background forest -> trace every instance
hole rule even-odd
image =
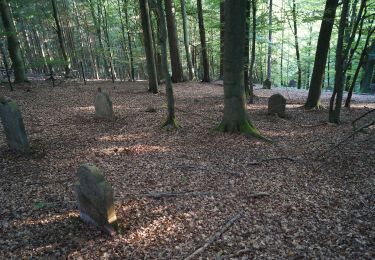
[[[87,78],[96,79],[101,78],[127,80],[147,79],[148,75],[144,50],[139,5],[138,1],[120,0],[93,0],[29,1],[15,0],[10,2],[10,9],[20,42],[23,62],[28,73],[34,75],[50,74],[49,66],[53,68],[56,74],[63,74],[67,65],[72,71],[74,77],[82,76],[82,68]],[[309,88],[325,0],[275,0],[271,1],[255,0],[248,7],[249,22],[248,35],[249,43],[255,35],[255,62],[252,74],[255,82],[261,83],[269,77],[276,86],[296,86],[300,88]],[[185,13],[189,51],[191,55],[192,67],[195,79],[204,79],[199,24],[199,10],[195,0],[179,1],[168,1],[171,10],[167,9],[167,17],[173,16],[167,25],[174,24],[177,34],[173,38],[177,44],[180,62],[186,79],[189,75],[188,61],[184,47],[183,21]],[[349,41],[351,31],[358,21],[359,24],[356,29],[345,85],[347,91],[354,79],[355,91],[360,90],[360,83],[364,78],[366,62],[361,62],[361,51],[374,44],[374,39],[366,41],[367,36],[373,33],[374,1],[352,0],[350,4],[346,41]],[[223,73],[220,65],[221,43],[220,39],[221,23],[220,14],[223,10],[223,1],[211,0],[201,3],[202,8],[210,79],[214,80],[222,78]],[[339,11],[337,11],[336,20],[330,44],[323,85],[332,88],[334,80],[336,44],[338,29]],[[152,15],[153,39],[157,37],[157,22]],[[160,48],[156,46],[156,59],[160,58]],[[362,66],[358,76],[354,76],[360,62]],[[249,44],[249,56],[253,44]],[[182,3],[186,7],[183,12],[181,8]],[[362,91],[370,91],[364,87]]]

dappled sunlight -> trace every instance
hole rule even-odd
[[[61,214],[57,214],[44,217],[35,219],[36,218],[31,218],[16,220],[10,223],[10,227],[11,226],[15,228],[22,228],[23,226],[36,225],[45,225],[53,223],[60,222],[69,218],[75,217],[79,217],[79,215],[77,211],[69,211]]]
[[[138,228],[134,231],[130,233],[126,236],[126,242],[136,244],[141,244],[147,246],[155,242],[160,243],[162,240],[166,242],[170,240],[169,238],[179,231],[181,231],[184,229],[184,225],[179,221],[171,216],[162,216],[149,223],[145,224],[145,225]]]
[[[94,112],[95,110],[94,106],[86,106],[84,107],[74,107],[70,109],[74,111],[77,112]]]
[[[141,133],[133,134],[125,134],[113,135],[109,135],[103,136],[98,138],[99,141],[118,141],[116,142],[125,141],[129,141],[143,138],[147,138],[151,136],[152,135],[148,132],[139,132]]]
[[[90,150],[96,154],[97,154],[109,156],[116,155],[124,154],[135,155],[139,155],[149,153],[167,152],[171,150],[170,149],[166,147],[162,146],[156,146],[144,145],[140,144],[138,145],[130,146],[126,147],[122,146],[114,146],[106,148],[94,148]]]

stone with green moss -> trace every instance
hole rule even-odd
[[[30,153],[30,148],[26,132],[21,113],[16,103],[11,99],[7,97],[2,96],[0,99],[0,117],[6,137],[7,143],[11,151],[15,153],[21,154]]]
[[[94,164],[83,164],[78,168],[77,175],[79,182],[75,187],[81,219],[90,224],[97,226],[105,232],[111,235],[115,234],[117,227],[117,220],[114,203],[113,192],[112,188],[108,182],[106,182],[102,173]]]

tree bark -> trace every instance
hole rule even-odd
[[[246,0],[246,13],[245,32],[244,51],[244,80],[245,92],[247,99],[250,95],[249,82],[249,29],[250,25],[249,21],[250,17],[250,0]]]
[[[129,64],[130,78],[132,82],[133,80],[134,82],[135,78],[134,62],[133,51],[132,42],[130,32],[130,24],[128,18],[128,11],[127,9],[128,5],[128,1],[126,0],[124,0],[123,10],[125,15],[125,22],[127,26],[127,33],[129,57],[130,61],[129,60]]]
[[[372,29],[369,33],[366,39],[365,46],[364,44],[364,48],[361,53],[361,54],[356,70],[354,74],[350,88],[349,87],[347,98],[345,103],[345,107],[350,107],[350,105],[352,94],[354,90],[357,79],[360,71],[364,62],[364,60],[369,43],[372,35],[375,31],[375,29]]]
[[[149,13],[149,9],[148,0],[139,0],[140,5],[140,9],[141,19],[143,31],[144,46],[146,55],[147,65],[149,80],[149,92],[156,93],[158,92],[157,72],[156,67],[154,56],[154,51],[152,39],[152,34]]]
[[[272,50],[272,6],[273,4],[272,0],[269,0],[269,7],[268,20],[268,24],[269,28],[268,29],[269,33],[268,40],[268,48],[267,65],[267,80],[268,78],[271,82],[271,68]]]
[[[60,50],[64,60],[65,76],[66,77],[70,77],[71,71],[71,63],[70,59],[67,54],[64,43],[61,27],[58,15],[58,12],[56,2],[55,0],[51,0],[53,11],[53,16],[55,21],[57,34],[60,48]]]
[[[245,101],[246,100],[245,95],[243,76],[243,60],[245,32],[246,12],[246,0],[225,0],[226,20],[225,26],[224,55],[224,113],[222,121],[218,127],[219,131],[227,132],[231,133],[238,132],[244,133],[246,135],[264,139],[250,121],[246,112]]]
[[[168,34],[168,38],[170,53],[171,64],[172,70],[172,82],[176,83],[179,82],[183,82],[183,73],[181,61],[179,52],[178,43],[178,37],[177,33],[175,17],[173,11],[172,0],[164,0],[165,7],[166,19]]]
[[[256,38],[256,27],[257,29],[256,21],[257,23],[256,16],[256,0],[251,0],[252,18],[252,39],[251,56],[249,74],[249,88],[250,86],[249,93],[249,103],[252,104],[254,103],[254,90],[253,92],[254,84],[254,70],[255,58]]]
[[[18,40],[16,29],[14,25],[13,20],[11,14],[9,5],[6,0],[0,0],[0,10],[4,29],[7,35],[7,39],[9,55],[12,62],[12,66],[14,70],[15,82],[20,83],[27,81],[25,73],[24,64],[22,60],[22,56],[20,48],[20,44]]]
[[[197,6],[199,25],[199,32],[200,36],[201,48],[203,64],[203,77],[202,82],[210,82],[209,67],[209,63],[207,51],[206,42],[205,30],[203,17],[202,0],[197,0]]]
[[[335,16],[338,3],[338,0],[327,0],[326,3],[323,17],[320,29],[316,52],[314,64],[308,96],[305,105],[306,108],[311,109],[320,106],[320,99],[327,57],[330,45],[330,40],[334,23]]]
[[[295,0],[293,0],[292,14],[293,18],[293,31],[295,42],[296,57],[297,59],[298,76],[297,85],[298,89],[300,89],[302,85],[302,73],[300,56],[299,43],[298,39],[297,20],[297,15],[296,4]]]
[[[344,86],[344,79],[345,75],[344,70],[344,58],[345,60],[344,54],[345,50],[344,49],[344,35],[345,29],[347,25],[347,18],[349,10],[349,0],[343,0],[342,12],[341,14],[339,27],[338,32],[337,48],[336,48],[335,81],[334,90],[331,97],[330,101],[329,114],[329,122],[338,124],[340,121],[340,116]]]
[[[364,77],[363,75],[361,86],[361,92],[366,92],[364,93],[371,92],[371,86],[372,78],[374,74],[375,56],[375,41],[374,39],[370,47],[368,48],[367,59],[366,63]]]
[[[168,129],[173,128],[178,128],[179,126],[175,119],[175,104],[171,79],[169,73],[167,57],[167,36],[166,21],[164,12],[163,7],[163,0],[158,0],[158,8],[159,20],[158,18],[160,32],[159,37],[159,41],[161,49],[162,55],[162,67],[166,83],[167,105],[168,111],[167,121],[162,125]]]
[[[185,0],[180,0],[182,16],[183,20],[183,24],[184,42],[185,50],[186,54],[187,64],[188,66],[189,80],[192,80],[194,77],[193,67],[192,62],[190,50],[190,45],[188,28],[188,24],[186,11],[186,7]]]
[[[225,25],[225,15],[224,4],[225,0],[220,0],[220,58],[219,79],[223,79],[223,68],[224,50],[224,43]]]

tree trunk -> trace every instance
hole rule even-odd
[[[164,12],[163,7],[163,0],[157,0],[158,4],[158,8],[159,20],[158,18],[160,32],[159,39],[162,55],[162,67],[166,83],[167,104],[168,110],[168,114],[166,122],[162,125],[168,129],[175,128],[179,127],[175,119],[175,104],[171,79],[169,73],[167,57],[167,36],[166,21]]]
[[[371,86],[372,78],[374,73],[375,57],[375,41],[374,39],[371,45],[368,50],[367,57],[367,61],[366,63],[364,77],[363,75],[361,86],[361,92],[365,92],[366,93],[371,92]]]
[[[22,56],[15,26],[12,19],[10,10],[9,5],[6,0],[0,0],[0,10],[4,29],[7,35],[7,39],[9,55],[12,62],[12,66],[14,70],[15,82],[19,83],[27,81],[25,73],[24,65],[22,60]]]
[[[157,88],[158,84],[157,79],[157,73],[155,61],[154,56],[154,51],[152,39],[152,34],[149,13],[149,9],[148,0],[139,0],[140,6],[140,10],[141,18],[143,33],[144,45],[146,56],[148,73],[149,81],[149,92],[156,93],[158,92]]]
[[[219,79],[223,79],[223,68],[224,50],[224,42],[225,26],[225,19],[224,0],[220,0],[220,72]]]
[[[268,48],[267,65],[267,80],[268,78],[271,82],[271,68],[272,50],[272,4],[273,6],[272,0],[269,0],[269,7],[268,20],[268,24],[269,28],[268,29],[269,33],[268,42]]]
[[[55,21],[57,34],[60,48],[64,61],[65,75],[65,77],[70,77],[71,69],[71,64],[70,59],[67,54],[64,43],[62,32],[58,15],[58,12],[55,0],[51,0],[53,11],[53,16]]]
[[[244,133],[246,135],[264,139],[250,121],[246,112],[245,101],[245,94],[243,78],[243,61],[246,15],[246,0],[225,0],[226,20],[225,24],[224,57],[224,113],[222,121],[218,127],[219,131],[227,132],[231,133],[238,132]]]
[[[184,42],[185,50],[186,54],[187,64],[188,66],[189,80],[192,80],[194,77],[193,67],[192,62],[190,50],[190,45],[188,28],[188,24],[186,11],[186,7],[185,0],[180,0],[182,16],[183,20],[183,24]]]
[[[338,0],[327,0],[325,7],[323,18],[320,29],[315,58],[314,64],[308,96],[305,106],[306,108],[311,109],[320,106],[320,99],[327,57],[330,45],[330,40],[334,23],[335,16],[338,3]]]
[[[130,77],[131,81],[134,81],[135,79],[134,63],[133,50],[130,32],[130,24],[128,18],[128,4],[127,0],[124,0],[123,11],[125,15],[125,22],[127,26],[127,35],[129,56],[130,62],[129,60],[129,65]]]
[[[256,20],[256,0],[251,0],[252,8],[252,39],[251,56],[249,74],[249,84],[250,88],[249,93],[249,103],[252,104],[254,103],[254,90],[253,92],[254,86],[254,70],[255,58],[256,38],[256,27],[257,29]]]
[[[296,57],[297,59],[298,76],[297,85],[298,89],[300,89],[302,85],[302,74],[301,65],[300,54],[298,37],[297,24],[297,13],[295,0],[293,0],[292,14],[293,16],[293,31],[295,42]]]
[[[372,35],[375,31],[375,29],[372,29],[369,33],[366,39],[365,46],[364,44],[364,49],[362,50],[360,58],[355,72],[353,78],[350,88],[349,87],[347,98],[345,103],[345,107],[350,107],[350,105],[352,94],[354,90],[357,79],[360,71],[364,62],[364,60],[369,43]]]
[[[250,94],[249,85],[249,34],[250,20],[249,22],[250,16],[250,0],[246,0],[246,14],[245,33],[244,52],[244,79],[245,93],[247,98],[249,98]]]
[[[202,0],[197,0],[197,6],[199,25],[199,30],[201,46],[202,57],[203,65],[203,77],[202,82],[210,82],[209,67],[209,62],[208,57],[206,44],[206,40],[204,24],[203,15],[202,4]]]
[[[174,13],[173,14],[172,0],[164,0],[165,7],[166,19],[168,34],[168,38],[170,53],[171,64],[172,70],[172,82],[176,83],[179,82],[183,82],[183,72],[181,62],[178,45],[178,38]]]
[[[337,48],[336,48],[335,81],[334,90],[332,96],[330,100],[329,115],[329,122],[338,124],[340,121],[340,115],[342,103],[342,99],[344,87],[344,79],[345,75],[344,70],[344,58],[345,60],[344,53],[344,34],[347,23],[347,18],[349,10],[349,0],[343,0],[342,12],[341,14],[339,27],[338,32]]]

